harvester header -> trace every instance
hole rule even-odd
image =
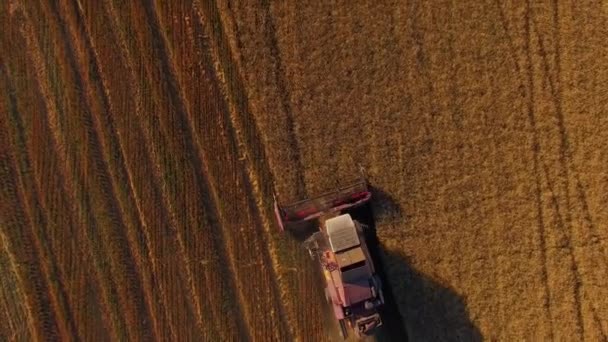
[[[360,206],[370,200],[371,193],[364,178],[362,177],[334,190],[314,197],[286,205],[280,205],[275,196],[274,208],[277,221],[281,230],[287,230],[298,229],[302,224],[312,220],[318,219],[320,216],[333,213],[338,213],[354,207]]]

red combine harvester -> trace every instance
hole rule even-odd
[[[291,232],[294,236],[306,237],[304,244],[312,258],[318,259],[325,279],[325,294],[333,309],[334,314],[339,323],[342,337],[346,339],[348,328],[351,328],[358,337],[370,334],[383,323],[377,309],[384,303],[381,281],[375,270],[366,242],[364,233],[368,226],[354,218],[356,210],[362,209],[372,196],[363,178],[357,181],[320,196],[288,205],[281,205],[275,200],[275,214],[281,230]]]

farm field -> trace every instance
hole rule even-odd
[[[608,82],[608,5],[602,2],[446,1],[288,2],[202,1],[8,1],[0,2],[0,323],[0,340],[87,340],[320,341],[336,339],[336,328],[329,319],[317,267],[295,240],[279,234],[272,212],[272,192],[287,202],[323,192],[357,175],[359,165],[364,167],[374,191],[378,259],[390,301],[385,326],[372,340],[578,340],[601,341],[608,339]]]

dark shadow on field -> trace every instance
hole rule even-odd
[[[464,300],[452,289],[440,284],[414,269],[405,257],[386,252],[380,247],[380,253],[382,253],[383,271],[391,280],[393,284],[399,284],[391,288],[402,299],[395,303],[404,320],[405,330],[410,341],[482,341],[482,337],[480,332],[470,319]],[[386,336],[379,336],[378,341],[392,341],[404,339],[395,339],[393,334]],[[389,284],[385,283],[385,289],[389,289]]]
[[[378,239],[370,205],[351,211],[352,217],[370,226],[365,237],[378,273],[382,279],[386,305],[382,308],[381,313],[384,324],[375,335],[375,341],[481,341],[482,337],[478,329],[470,320],[464,300],[454,291],[436,282],[413,268],[407,258],[384,250]],[[399,208],[394,205],[385,205],[377,202],[391,198],[376,196],[374,206]]]
[[[400,206],[392,196],[381,189],[377,187],[371,186],[369,188],[372,194],[372,204],[371,204],[374,216],[376,220],[389,219],[394,219],[402,216],[402,210]]]

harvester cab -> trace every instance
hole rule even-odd
[[[318,259],[325,283],[325,295],[340,326],[341,335],[346,339],[349,329],[353,330],[356,336],[368,335],[383,324],[377,309],[385,303],[380,278],[376,273],[365,238],[366,225],[356,218],[366,216],[356,215],[358,210],[372,210],[366,205],[371,198],[371,193],[364,178],[320,196],[284,206],[280,205],[275,199],[275,212],[278,224],[282,231],[288,231],[297,238],[304,238],[304,245],[314,259]]]

